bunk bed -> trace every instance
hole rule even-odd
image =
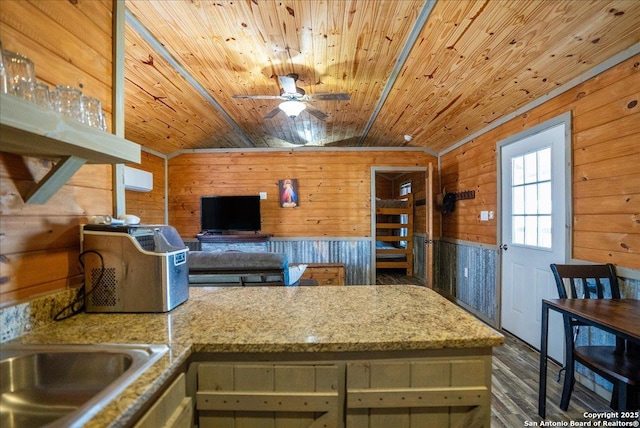
[[[407,276],[413,276],[413,195],[409,193],[397,199],[376,199],[376,269],[406,269]]]

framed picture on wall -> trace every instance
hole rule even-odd
[[[298,180],[286,178],[286,179],[279,180],[279,186],[280,204],[281,208],[294,208],[299,206],[298,193]]]

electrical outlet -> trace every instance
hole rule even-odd
[[[488,221],[489,219],[489,212],[487,211],[481,211],[480,218],[481,221]]]

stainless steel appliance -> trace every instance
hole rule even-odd
[[[188,299],[188,269],[187,258],[188,248],[173,227],[166,225],[101,225],[87,224],[81,228],[81,239],[85,276],[85,306],[87,312],[168,312]]]

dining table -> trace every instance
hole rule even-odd
[[[553,310],[589,325],[610,333],[622,339],[640,344],[640,300],[634,299],[543,299],[542,304],[540,362],[539,392],[538,415],[545,419],[546,409],[546,389],[547,371],[549,311]]]

